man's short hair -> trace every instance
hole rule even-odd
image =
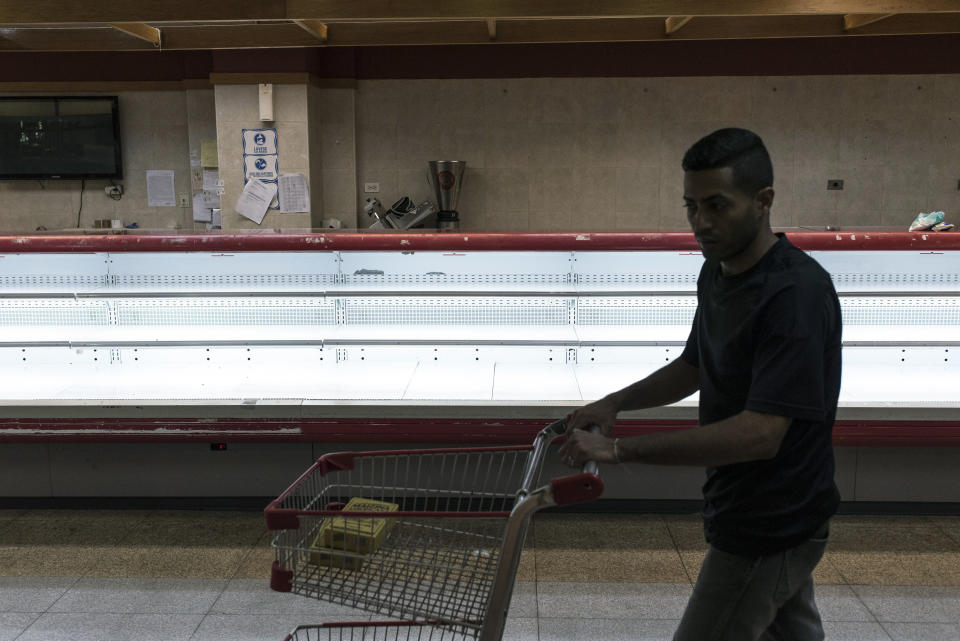
[[[700,171],[728,167],[732,167],[735,186],[746,194],[753,195],[762,189],[773,185],[773,168],[769,154],[761,138],[750,130],[736,128],[725,128],[716,131],[702,138],[689,148],[683,157],[682,166],[685,171]]]

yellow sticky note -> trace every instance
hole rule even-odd
[[[201,167],[218,167],[218,157],[217,140],[203,140],[201,143]]]

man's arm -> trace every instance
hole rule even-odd
[[[571,465],[579,465],[588,460],[595,460],[602,463],[633,462],[666,465],[684,465],[714,467],[755,460],[769,459],[775,457],[792,420],[791,418],[745,410],[727,419],[687,430],[671,432],[662,432],[613,440],[602,435],[581,431],[570,433],[560,453],[563,460]]]
[[[699,387],[698,369],[679,357],[672,362],[643,379],[586,406],[571,414],[568,420],[568,430],[581,430],[593,425],[600,426],[604,434],[611,434],[617,413],[621,411],[651,408],[674,403],[696,392]]]
[[[683,399],[697,391],[699,387],[699,370],[679,357],[642,380],[607,396],[617,411],[637,410],[668,405]]]

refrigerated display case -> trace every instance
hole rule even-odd
[[[680,354],[696,307],[696,278],[703,259],[689,234],[526,234],[418,235],[320,234],[306,235],[27,237],[0,239],[0,305],[3,438],[41,437],[45,431],[9,423],[19,418],[71,419],[71,412],[121,421],[135,407],[148,419],[172,414],[199,419],[223,419],[226,408],[275,407],[273,419],[372,420],[384,431],[411,419],[546,419],[639,379]],[[844,320],[844,372],[839,420],[953,420],[960,414],[960,235],[796,233],[789,238],[828,269],[839,293]],[[206,421],[205,426],[255,438],[322,438],[322,430],[240,427]],[[695,419],[695,396],[662,411],[643,414],[651,419]],[[63,425],[52,432],[59,438],[94,434]],[[112,434],[135,436],[142,426],[130,424]]]
[[[0,439],[9,442],[124,442],[133,441],[527,443],[543,424],[642,377],[680,355],[696,307],[695,282],[703,259],[691,234],[381,234],[301,234],[34,236],[0,238],[0,368],[5,384],[0,391]],[[844,320],[844,374],[834,441],[849,446],[960,445],[960,234],[792,232],[787,236],[829,270],[840,296]],[[621,429],[628,434],[696,425],[696,396],[669,407],[624,414]]]

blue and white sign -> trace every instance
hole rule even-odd
[[[242,150],[244,166],[244,184],[251,179],[258,179],[267,183],[278,184],[279,173],[278,150],[278,136],[276,128],[263,128],[261,129],[242,129]],[[271,209],[280,209],[276,195],[270,206]]]
[[[265,182],[278,180],[279,175],[278,155],[255,156],[250,155],[244,156],[244,176],[246,179],[255,178]]]
[[[245,155],[278,155],[278,140],[277,131],[274,127],[269,129],[242,129],[242,153]]]

